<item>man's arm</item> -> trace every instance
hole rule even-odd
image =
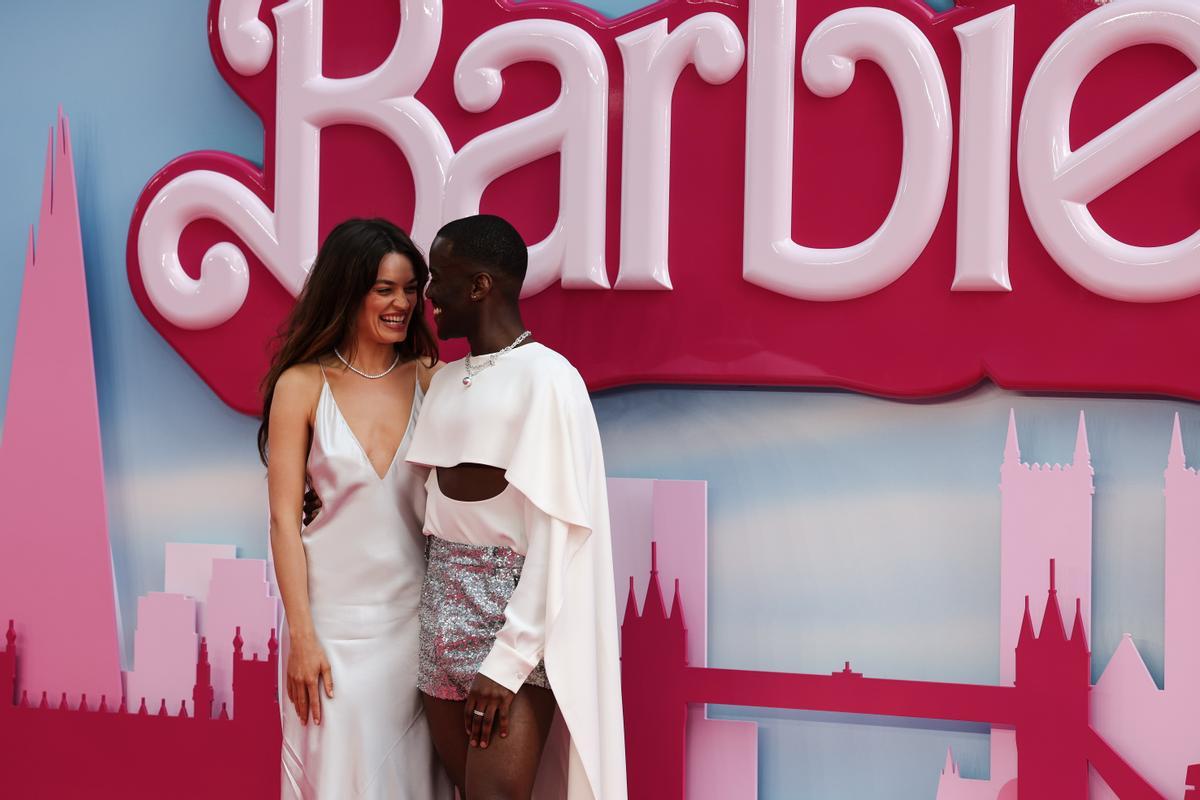
[[[525,499],[526,554],[519,581],[505,608],[505,623],[497,634],[493,647],[480,667],[466,702],[465,721],[472,746],[486,747],[494,731],[504,738],[508,735],[509,712],[513,698],[530,674],[543,659],[546,634],[546,602],[550,570],[556,568],[554,550],[555,526],[562,524]],[[484,712],[484,718],[472,712],[477,708]]]

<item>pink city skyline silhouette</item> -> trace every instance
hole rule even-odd
[[[108,533],[101,441],[76,192],[66,118],[61,117],[50,141],[39,223],[27,253],[3,440],[0,444],[0,499],[9,513],[0,535],[0,621],[15,620],[4,651],[8,672],[0,701],[8,747],[30,747],[58,736],[130,736],[129,743],[156,737],[136,711],[145,705],[148,719],[201,719],[223,706],[236,722],[236,674],[242,669],[256,698],[244,722],[255,720],[278,741],[275,677],[262,672],[277,659],[271,640],[279,622],[279,603],[271,592],[265,560],[238,558],[232,545],[167,545],[164,590],[139,597],[133,669],[122,674],[114,576]],[[1088,715],[1094,731],[1162,796],[1182,797],[1187,766],[1200,762],[1200,587],[1200,477],[1187,466],[1177,416],[1164,479],[1166,518],[1165,681],[1158,690],[1132,640],[1124,639],[1088,697]],[[1046,563],[1056,562],[1055,590],[1078,602],[1076,647],[1090,640],[1093,476],[1084,417],[1081,413],[1073,462],[1064,466],[1022,463],[1015,416],[1011,417],[1000,473],[1001,515],[1000,687],[1010,687],[1018,675],[1017,649],[1023,619],[1012,611],[1029,599],[1032,619],[1054,619],[1046,594]],[[645,575],[646,543],[665,542],[663,573],[679,580],[691,630],[684,652],[693,667],[703,667],[706,654],[706,498],[702,482],[632,481],[613,493],[618,582]],[[686,765],[692,800],[730,795],[756,797],[756,727],[751,723],[710,719],[694,710],[686,726],[691,756]],[[991,748],[991,777],[985,781],[961,777],[950,753],[938,787],[939,800],[1006,797],[1017,769],[1018,736],[1011,728],[994,727]],[[92,721],[122,706],[127,720],[106,732]],[[1094,772],[1090,778],[1092,797],[1113,796]],[[197,705],[197,688],[206,680],[213,696]],[[849,664],[837,680],[854,680]],[[62,707],[80,714],[52,718]],[[631,593],[618,593],[625,613]]]

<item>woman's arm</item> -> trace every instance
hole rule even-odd
[[[271,409],[268,444],[268,491],[270,507],[270,536],[276,579],[283,602],[289,630],[289,655],[287,667],[287,693],[304,725],[310,714],[317,725],[321,720],[320,683],[332,699],[333,681],[325,655],[316,637],[309,605],[306,556],[300,534],[301,511],[305,486],[306,465],[311,435],[311,427],[320,380],[313,367],[305,365],[286,370],[277,383]]]

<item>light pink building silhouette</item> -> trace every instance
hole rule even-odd
[[[51,131],[36,241],[31,230],[19,310],[0,456],[0,505],[5,511],[0,530],[0,620],[16,619],[16,632],[23,643],[18,688],[35,697],[41,694],[120,698],[122,691],[119,633],[111,553],[108,538],[103,465],[84,266],[71,149],[65,117],[60,114],[56,132]]]
[[[193,691],[196,681],[196,664],[199,651],[199,638],[196,632],[197,603],[194,599],[180,594],[154,592],[139,598],[134,648],[134,669],[125,675],[126,695],[130,706],[137,707],[144,698],[148,708],[158,708],[164,700],[168,709],[174,712],[185,702],[189,714],[194,715]]]
[[[213,560],[236,558],[237,546],[194,543],[166,543],[165,549],[164,592],[182,594],[195,599],[197,607],[196,631],[205,631],[205,610],[212,577]]]
[[[1011,685],[1015,678],[1015,653],[1022,621],[1003,610],[1020,607],[1028,596],[1033,619],[1043,618],[1048,596],[1044,593],[1045,565],[1054,558],[1060,596],[1079,598],[1086,634],[1091,641],[1091,617],[1092,503],[1094,488],[1084,413],[1080,413],[1073,462],[1065,465],[1021,462],[1015,415],[1011,410],[1001,470],[1000,661],[1000,685]],[[1016,741],[1013,730],[992,728],[990,752],[990,780],[984,781],[962,778],[954,765],[952,754],[948,754],[949,769],[942,770],[936,800],[995,800],[1017,775]]]
[[[953,798],[957,800],[997,800],[1000,789],[1006,782],[998,779],[992,780],[975,780],[962,778],[959,774],[957,765],[953,758],[953,752],[948,747],[946,761],[940,776],[937,794],[937,798]],[[993,755],[996,748],[995,737],[997,731],[993,729]],[[996,769],[993,761],[993,776]],[[1011,772],[1015,773],[1015,763]],[[1011,776],[1007,782],[1013,782]]]
[[[1200,474],[1186,466],[1179,419],[1176,414],[1165,473],[1165,535],[1164,686],[1160,691],[1149,673],[1131,637],[1126,634],[1093,690],[1091,701],[1093,725],[1148,780],[1169,799],[1184,796],[1186,766],[1200,761]],[[1091,796],[1098,799],[1116,797],[1107,787],[1093,775]]]
[[[1200,474],[1186,466],[1179,419],[1176,414],[1165,470],[1165,614],[1164,689],[1157,687],[1131,637],[1125,635],[1090,694],[1090,711],[1093,728],[1166,798],[1183,797],[1187,767],[1200,759]],[[1001,577],[1002,603],[1028,593],[1032,599],[1040,596],[1028,587],[1039,579],[1040,567],[1030,555],[1054,549],[1064,595],[1082,597],[1084,623],[1090,632],[1091,535],[1091,469],[1078,470],[1088,457],[1082,415],[1074,464],[1063,467],[1030,467],[1020,463],[1014,422],[1011,418],[1002,476]],[[1010,731],[992,729],[990,781],[964,779],[957,772],[951,753],[939,780],[937,800],[1005,800],[1010,792],[1015,796],[1015,742]],[[1015,628],[1002,614],[1001,675],[1004,682],[1013,676]],[[1113,798],[1117,795],[1092,771],[1089,791],[1091,798]],[[1087,492],[1086,525],[1083,496]]]
[[[239,627],[246,657],[256,654],[265,659],[268,653],[268,642],[279,625],[279,603],[270,591],[266,572],[267,562],[260,559],[212,559],[212,576],[203,612],[204,622],[202,632],[209,644],[214,700],[218,708],[223,702],[236,717],[231,667],[232,661],[232,640]]]
[[[1056,580],[1060,596],[1080,599],[1087,633],[1090,642],[1091,595],[1093,470],[1090,461],[1084,414],[1080,413],[1073,463],[1063,465],[1021,463],[1015,416],[1011,411],[1001,474],[1001,529],[1000,600],[1001,616],[1000,685],[1011,685],[1015,678],[1015,651],[1020,630],[1020,620],[1006,610],[1020,607],[1028,595],[1033,619],[1041,619],[1046,607],[1045,566],[1052,558],[1056,564]]]
[[[679,587],[683,607],[687,609],[687,657],[690,665],[707,666],[707,484],[703,481],[608,478],[618,619],[624,619],[632,586],[635,596],[645,597],[651,570],[651,542],[659,543],[657,569],[662,585]],[[706,705],[690,707],[687,726],[687,800],[754,800],[757,796],[758,748],[758,728],[755,722],[708,719]]]
[[[240,628],[246,657],[266,658],[272,630],[278,627],[279,601],[269,593],[266,581],[266,562],[261,559],[236,559],[234,545],[167,544],[165,582],[169,591],[139,597],[134,669],[125,676],[129,703],[135,709],[143,696],[149,708],[157,708],[164,699],[173,711],[185,702],[189,713],[194,714],[192,694],[201,633],[207,638],[212,690],[215,708],[234,714],[233,668],[233,638]]]

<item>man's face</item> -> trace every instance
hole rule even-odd
[[[430,251],[430,277],[425,294],[432,306],[434,320],[439,338],[443,340],[466,337],[478,312],[478,304],[471,300],[473,274],[469,267],[454,260],[450,255],[452,248],[451,243],[441,238],[436,238]]]

